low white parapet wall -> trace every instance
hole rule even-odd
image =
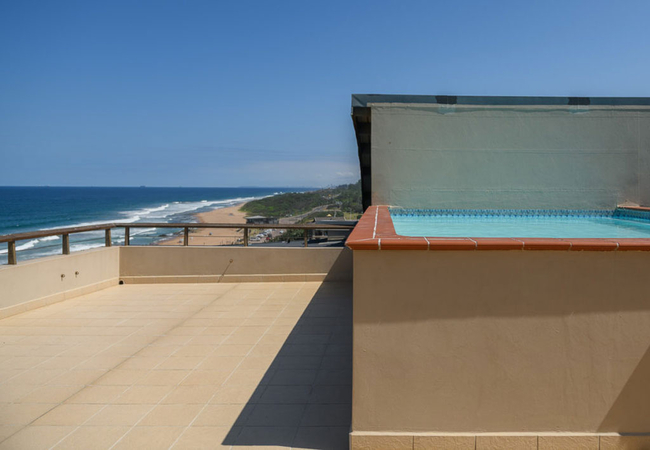
[[[230,282],[291,281],[352,281],[352,251],[345,248],[289,248],[267,247],[192,247],[133,246],[120,248],[120,280],[125,283]]]
[[[0,319],[5,317],[122,283],[179,283],[224,282],[299,281],[352,281],[352,251],[345,248],[209,247],[190,247],[132,246],[101,248],[76,253],[26,261],[0,267]]]
[[[119,278],[119,247],[111,247],[90,250],[72,254],[49,257],[21,262],[16,265],[9,265],[0,267],[0,318],[2,318],[70,298],[85,294],[118,284]]]

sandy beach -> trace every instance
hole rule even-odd
[[[189,245],[232,245],[236,243],[238,239],[243,239],[243,230],[234,228],[220,229],[205,229],[198,228],[190,230],[189,238],[190,240]],[[239,209],[246,203],[243,203],[229,207],[216,209],[207,212],[196,214],[199,223],[245,223],[245,218],[246,214]],[[157,245],[182,245],[184,236],[180,235],[174,237],[159,241]]]

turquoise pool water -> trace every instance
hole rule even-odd
[[[397,234],[407,236],[440,237],[486,237],[571,238],[650,238],[650,214],[641,212],[609,211],[510,211],[488,210],[479,211],[469,210],[415,210],[391,209],[391,216]]]

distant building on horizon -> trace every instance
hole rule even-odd
[[[260,215],[256,216],[251,216],[245,217],[246,223],[249,224],[261,225],[268,224],[277,224],[279,223],[279,219],[274,217],[258,216]]]

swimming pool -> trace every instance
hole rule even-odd
[[[546,210],[419,210],[392,208],[390,214],[397,235],[419,237],[451,237],[508,238],[650,238],[650,212],[619,209],[608,211]]]

